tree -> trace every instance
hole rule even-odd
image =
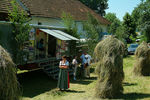
[[[135,34],[136,29],[136,25],[132,17],[129,13],[126,13],[124,17],[123,18],[123,23],[124,33],[127,34],[127,39],[130,39],[130,36],[136,37],[136,32]]]
[[[146,38],[146,41],[149,42],[150,42],[150,0],[145,0],[147,1],[143,3],[143,9],[144,7],[143,14],[142,12],[140,19],[140,23],[139,21],[140,25],[139,24],[140,28],[140,29],[144,34]]]
[[[127,34],[124,33],[124,28],[121,24],[118,28],[117,26],[116,33],[115,34],[117,39],[121,40],[124,44],[125,45],[124,50],[124,56],[125,58],[128,54],[128,50],[126,38],[127,38]]]
[[[114,36],[116,33],[117,28],[121,25],[121,23],[119,19],[114,19],[114,20],[111,24],[108,29],[109,29],[108,32],[113,34]]]
[[[123,26],[119,26],[116,30],[115,36],[116,34],[117,38],[123,42],[124,42],[125,45],[126,43],[125,39],[127,38],[127,34],[124,33],[124,29]]]
[[[108,26],[108,32],[114,35],[115,35],[117,28],[121,25],[121,21],[117,18],[115,13],[109,13],[105,15],[105,18],[112,23],[111,24],[111,25]]]
[[[75,37],[79,38],[79,34],[77,32],[77,26],[75,21],[74,21],[72,16],[68,13],[63,12],[62,15],[62,19],[63,23],[66,28],[66,31],[71,35]]]
[[[131,15],[133,19],[135,22],[136,26],[138,26],[140,17],[141,17],[141,9],[140,11],[141,6],[140,8],[141,5],[138,6],[140,7],[136,7],[133,11]]]
[[[142,0],[140,4],[134,9],[132,13],[132,17],[133,17],[135,22],[136,22],[137,29],[143,33],[142,35],[144,35],[144,37],[142,37],[146,39],[142,39],[143,40],[147,39],[146,40],[148,43],[150,40],[150,33],[149,35],[150,27],[150,0]]]
[[[81,2],[90,8],[95,11],[102,16],[104,16],[106,12],[105,11],[107,8],[108,10],[108,0],[80,0]]]
[[[66,28],[65,32],[77,38],[79,38],[79,35],[77,31],[77,26],[75,21],[74,21],[72,16],[68,13],[63,12],[62,15],[62,19],[63,23]],[[74,56],[75,54],[76,56],[77,51],[76,44],[77,46],[76,41],[69,41],[69,48],[70,54]]]
[[[13,0],[11,1],[12,9],[13,10],[9,10],[9,19],[13,28],[13,32],[12,32],[14,37],[13,38],[13,39],[16,43],[15,42],[16,46],[14,53],[14,56],[15,60],[14,58],[15,63],[20,64],[24,62],[23,58],[25,54],[24,50],[23,52],[24,43],[29,40],[29,32],[31,28],[29,24],[26,23],[29,21],[28,15],[27,17],[27,12],[23,11],[25,10],[20,10],[19,8],[19,4],[15,1],[17,0]]]
[[[108,13],[103,17],[105,18],[112,23],[116,18],[117,20],[116,14],[114,13]]]
[[[83,29],[85,32],[81,34],[84,36],[86,40],[86,43],[88,46],[87,50],[88,48],[88,52],[90,55],[94,55],[93,54],[94,49],[99,41],[100,38],[102,38],[101,33],[102,31],[99,21],[96,20],[98,19],[95,19],[90,13],[88,16],[88,20],[85,22],[83,22]]]

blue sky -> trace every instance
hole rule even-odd
[[[110,8],[106,10],[106,13],[110,12],[115,13],[116,13],[116,16],[121,20],[122,20],[124,15],[125,15],[126,12],[129,12],[131,14],[134,8],[135,7],[139,4],[141,0],[108,0],[109,7]]]

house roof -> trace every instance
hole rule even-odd
[[[11,9],[12,8],[10,2],[10,0],[0,0],[0,13],[4,13],[8,12],[8,8]]]
[[[0,17],[5,16],[6,18],[6,16],[9,12],[9,10],[13,10],[13,8],[11,4],[11,1],[13,0],[0,0]],[[28,13],[23,9],[25,8],[21,8],[23,7],[19,4],[17,5],[19,5],[19,9],[21,9],[18,11],[24,10],[26,12],[24,13]]]
[[[26,8],[27,7],[30,11],[31,16],[43,17],[54,18],[60,18],[62,17],[62,13],[64,12],[69,13],[73,16],[74,20],[79,21],[83,21],[88,19],[87,14],[90,13],[98,20],[99,20],[101,24],[106,24],[104,25],[110,24],[110,22],[86,6],[79,1],[77,0],[20,0]],[[0,0],[0,8],[0,12],[3,11],[6,12],[6,7],[7,5],[11,6],[10,5],[8,1],[12,1],[11,0]],[[5,4],[4,5],[4,1],[7,3]],[[1,9],[2,8],[4,10],[1,10]],[[1,7],[1,4],[3,6]]]
[[[8,14],[9,10],[12,10],[11,1],[12,0],[0,0],[0,20],[8,20]],[[20,6],[19,5],[19,9],[23,9],[22,10],[24,9]]]

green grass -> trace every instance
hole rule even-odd
[[[94,91],[96,83],[97,78],[95,74],[94,73],[94,69],[93,66],[91,71],[93,72],[91,75],[91,79],[78,79],[77,81],[73,81],[71,78],[70,91],[66,92],[61,92],[56,88],[57,84],[57,81],[53,80],[41,71],[29,72],[30,73],[21,74],[20,73],[18,77],[23,90],[23,100],[88,100],[93,100]],[[124,66],[125,78],[123,83],[124,89],[124,94],[122,97],[122,99],[130,99],[134,100],[139,99],[150,100],[150,77],[133,77],[132,73],[133,67],[134,61],[135,63],[134,56],[130,56],[126,58],[124,58]]]
[[[125,96],[126,94],[129,98],[138,99],[150,100],[150,77],[139,77],[133,76],[133,72],[132,74],[134,63],[135,63],[135,59],[134,56],[130,56],[130,57],[124,59],[124,69],[125,75],[124,84],[125,82],[124,86],[124,90]]]

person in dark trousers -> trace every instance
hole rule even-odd
[[[57,85],[60,90],[65,90],[69,88],[69,74],[68,70],[69,66],[69,62],[65,59],[68,57],[64,56],[63,55],[61,62],[60,60],[59,68],[60,68],[58,80],[58,84]]]
[[[72,61],[72,63],[74,71],[73,76],[74,74],[74,80],[76,80],[77,68],[78,66],[77,57],[76,55]]]
[[[81,77],[84,77],[84,70],[85,70],[84,66],[86,59],[85,58],[86,52],[84,51],[80,57],[81,61],[81,69],[80,73]]]

